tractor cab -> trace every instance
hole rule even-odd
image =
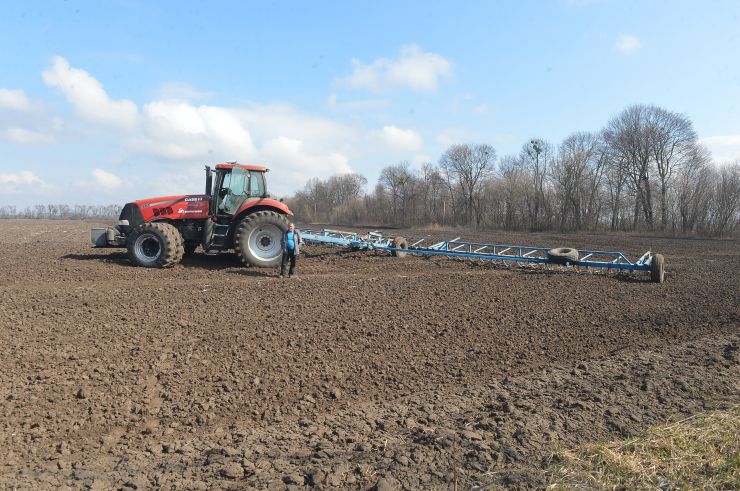
[[[211,197],[210,214],[214,216],[232,217],[241,209],[247,200],[264,199],[269,197],[266,188],[265,172],[269,171],[266,167],[228,163],[217,165],[213,171],[210,167],[206,167],[206,194]]]
[[[233,163],[218,164],[213,170],[206,166],[206,194],[210,199],[208,217],[202,227],[201,245],[205,251],[236,249],[245,262],[250,264],[271,263],[279,260],[281,233],[288,228],[287,216],[293,215],[283,202],[271,198],[267,192],[265,179],[266,167]]]

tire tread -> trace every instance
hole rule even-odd
[[[183,239],[179,230],[174,226],[168,223],[162,222],[150,222],[139,225],[131,234],[128,241],[128,250],[129,260],[134,264],[138,266],[146,267],[169,268],[180,262],[185,253]],[[139,235],[148,232],[153,233],[161,238],[163,252],[159,258],[154,262],[150,264],[144,264],[139,262],[136,258],[133,250],[135,242]]]
[[[273,211],[261,210],[244,217],[237,226],[234,233],[234,248],[241,262],[246,266],[269,267],[276,266],[272,263],[265,265],[253,264],[249,257],[249,254],[242,248],[243,244],[248,247],[247,243],[242,241],[243,234],[247,234],[244,240],[248,242],[248,232],[261,221],[276,219],[281,222],[283,226],[283,230],[287,230],[288,226],[288,221],[285,215]]]

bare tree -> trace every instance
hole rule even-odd
[[[367,184],[367,179],[361,175],[353,173],[335,175],[330,177],[327,182],[326,186],[330,205],[334,208],[344,205],[361,197],[364,193],[364,188]]]
[[[556,189],[560,206],[560,229],[567,229],[567,223],[571,220],[571,227],[577,230],[582,229],[585,216],[589,226],[593,226],[598,217],[599,207],[597,206],[599,190],[603,173],[606,153],[598,135],[585,132],[578,132],[569,136],[560,144],[558,157],[551,168],[551,173],[556,184]]]
[[[625,160],[620,157],[612,154],[607,147],[605,151],[605,163],[606,167],[605,174],[605,181],[608,192],[610,209],[610,229],[613,231],[617,229],[622,222],[623,204],[623,200],[628,177],[628,172]]]
[[[714,230],[716,234],[721,235],[728,231],[733,221],[737,222],[740,209],[740,160],[730,164],[726,164],[720,167],[716,187],[714,200],[713,215]]]
[[[451,190],[453,188],[452,183],[456,183],[455,187],[459,188],[465,212],[465,223],[478,225],[480,217],[476,209],[476,200],[479,196],[484,180],[491,173],[496,157],[495,149],[491,145],[481,144],[474,145],[468,144],[458,144],[448,148],[440,159],[440,166],[448,176],[448,182]]]
[[[488,145],[453,145],[445,151],[436,167],[428,162],[415,172],[407,161],[384,168],[373,193],[364,195],[365,179],[356,175],[333,176],[325,181],[313,179],[290,201],[295,213],[329,220],[340,217],[348,223],[370,220],[376,223],[472,225],[483,228],[580,230],[608,227],[613,230],[646,227],[679,230],[684,233],[728,234],[740,230],[740,162],[716,168],[708,151],[699,144],[691,123],[686,117],[655,106],[635,105],[622,110],[600,133],[577,132],[565,138],[556,149],[538,137],[528,141],[517,155],[503,157],[495,170],[496,151]],[[67,216],[70,211],[61,206],[29,208],[23,212],[30,216]]]
[[[504,205],[502,226],[506,229],[510,230],[521,229],[527,227],[527,221],[530,215],[527,199],[527,190],[531,187],[529,182],[527,173],[522,167],[519,157],[515,156],[505,156],[500,160],[499,169]]]
[[[550,217],[549,203],[547,198],[548,192],[547,186],[548,170],[554,158],[553,146],[548,142],[539,138],[533,138],[523,145],[518,158],[518,163],[527,176],[528,184],[524,189],[528,212],[530,229],[537,230],[547,227]]]
[[[445,181],[437,168],[432,163],[424,163],[421,168],[422,200],[424,217],[428,222],[435,223],[439,223],[445,220],[446,216],[446,201],[447,197]]]
[[[407,216],[411,214],[409,209],[418,191],[418,180],[410,170],[410,165],[408,161],[403,161],[396,165],[386,167],[380,172],[379,183],[389,194],[391,199],[393,215],[394,219],[399,223],[406,224]]]
[[[684,233],[694,232],[702,220],[707,218],[709,210],[707,204],[711,190],[712,181],[711,156],[708,149],[698,144],[693,149],[692,153],[680,170],[677,181],[676,191],[677,195],[677,205],[681,230]]]
[[[645,220],[650,228],[653,224],[653,208],[650,183],[650,165],[652,157],[651,135],[654,129],[654,106],[634,105],[624,110],[609,122],[604,132],[604,137],[616,159],[626,164],[627,174],[634,189],[636,199],[633,226],[636,227],[640,210],[643,213]]]
[[[328,200],[327,197],[328,193],[326,183],[317,178],[311,178],[306,184],[303,190],[296,195],[296,199],[307,205],[310,211],[312,219],[316,219],[321,215]]]
[[[652,157],[655,162],[661,186],[661,229],[665,229],[667,225],[667,202],[668,184],[676,169],[682,165],[691,158],[697,144],[697,135],[690,120],[685,116],[657,107],[650,107],[653,122],[651,131],[649,133],[649,140]]]
[[[297,192],[295,196],[289,199],[290,205],[300,214],[311,220],[332,221],[353,207],[353,203],[361,199],[364,194],[364,188],[367,183],[367,179],[357,174],[349,173],[345,174],[332,176],[325,181],[315,178],[310,179],[301,191]],[[351,213],[357,213],[357,209],[353,209]]]

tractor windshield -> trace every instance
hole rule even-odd
[[[235,166],[232,171],[224,176],[222,187],[223,198],[220,209],[227,214],[234,214],[248,197],[260,197],[265,195],[265,186],[263,173],[256,171],[249,171]]]

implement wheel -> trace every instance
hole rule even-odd
[[[408,243],[404,237],[395,237],[392,242],[392,247],[398,249],[408,249]],[[392,251],[392,255],[395,257],[401,257],[399,258],[405,257],[408,253],[404,251]]]
[[[663,283],[665,277],[664,262],[664,256],[660,254],[653,255],[650,267],[650,271],[651,281],[657,283]]]
[[[578,250],[573,248],[563,247],[558,248],[554,248],[547,251],[547,256],[549,260],[555,263],[560,264],[565,264],[575,262],[579,260]]]
[[[173,266],[181,261],[184,254],[183,239],[178,229],[169,223],[155,222],[140,225],[134,229],[128,239],[127,246],[129,260],[135,265],[144,267],[157,268],[165,268]]]

